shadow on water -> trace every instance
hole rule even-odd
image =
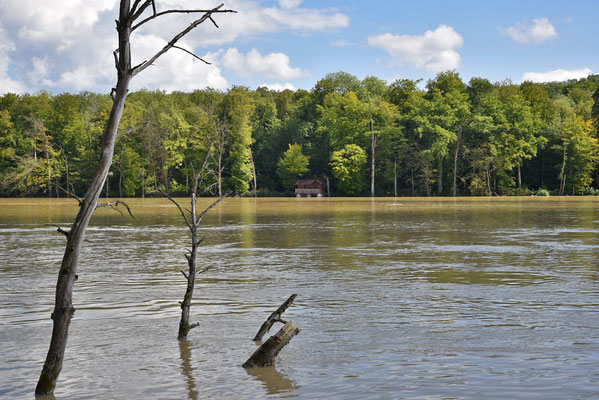
[[[181,367],[182,373],[185,378],[186,387],[189,399],[196,400],[198,399],[198,392],[196,383],[193,375],[194,371],[191,362],[191,343],[187,340],[184,339],[179,341],[180,356],[181,362]]]
[[[275,395],[287,393],[287,397],[298,397],[293,392],[299,389],[299,385],[292,379],[277,370],[275,366],[268,366],[266,367],[259,367],[247,369],[246,372],[260,382],[266,390],[268,395]]]

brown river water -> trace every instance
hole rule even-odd
[[[339,198],[227,199],[208,213],[201,226],[202,243],[199,261],[210,270],[198,276],[191,321],[201,324],[181,343],[176,338],[185,281],[179,270],[186,267],[184,253],[190,237],[176,208],[165,199],[129,199],[135,220],[105,208],[97,209],[88,230],[74,293],[75,312],[63,368],[55,394],[58,399],[255,399],[267,398],[360,399],[599,399],[599,198],[548,198],[343,199]],[[72,199],[0,199],[0,398],[31,398],[49,343],[56,276],[66,240],[51,224],[68,227],[78,209]],[[284,315],[302,330],[278,356],[276,366],[245,371],[241,365],[257,346],[251,340],[262,322],[293,292],[299,296]]]

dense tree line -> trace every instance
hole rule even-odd
[[[346,72],[329,73],[310,90],[282,91],[236,87],[224,92],[209,89],[187,92],[140,91],[129,94],[115,149],[114,160],[105,188],[106,195],[124,197],[153,195],[160,187],[175,195],[187,195],[193,185],[192,178],[207,154],[210,161],[209,173],[201,177],[201,191],[206,194],[268,195],[292,191],[297,178],[313,178],[329,182],[333,195],[503,195],[541,193],[566,194],[599,194],[599,75],[592,75],[582,80],[544,84],[503,82],[494,84],[483,78],[473,78],[466,84],[456,72],[448,71],[439,74],[421,89],[419,81],[401,79],[389,84],[373,76],[361,80]],[[92,176],[99,157],[101,135],[112,105],[111,96],[89,93],[52,95],[43,91],[32,95],[6,94],[0,98],[0,196],[64,196],[67,191],[82,195]]]

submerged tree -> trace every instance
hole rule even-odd
[[[54,309],[52,314],[53,324],[53,331],[49,350],[35,390],[36,395],[44,395],[53,393],[62,366],[68,335],[68,329],[75,310],[72,303],[73,286],[77,278],[76,273],[80,254],[89,220],[97,206],[98,199],[112,163],[115,142],[131,79],[150,66],[160,57],[173,48],[180,48],[175,45],[182,37],[207,20],[212,20],[213,13],[232,12],[231,10],[221,10],[223,4],[209,10],[169,10],[157,12],[154,0],[133,0],[121,0],[117,22],[118,42],[118,49],[114,51],[115,66],[117,70],[117,84],[113,91],[113,103],[104,133],[99,164],[93,179],[84,198],[79,200],[79,211],[69,232],[64,231],[68,240],[58,276]],[[132,68],[131,62],[130,39],[132,33],[141,26],[157,18],[172,13],[197,13],[204,14],[175,36],[160,50],[149,59]],[[151,7],[152,15],[142,18]]]

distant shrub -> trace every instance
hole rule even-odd
[[[584,195],[591,196],[599,196],[599,189],[594,188],[589,186],[590,187],[585,188],[585,189],[582,194]]]
[[[539,189],[533,194],[536,196],[550,196],[550,194],[548,190],[543,188]]]

